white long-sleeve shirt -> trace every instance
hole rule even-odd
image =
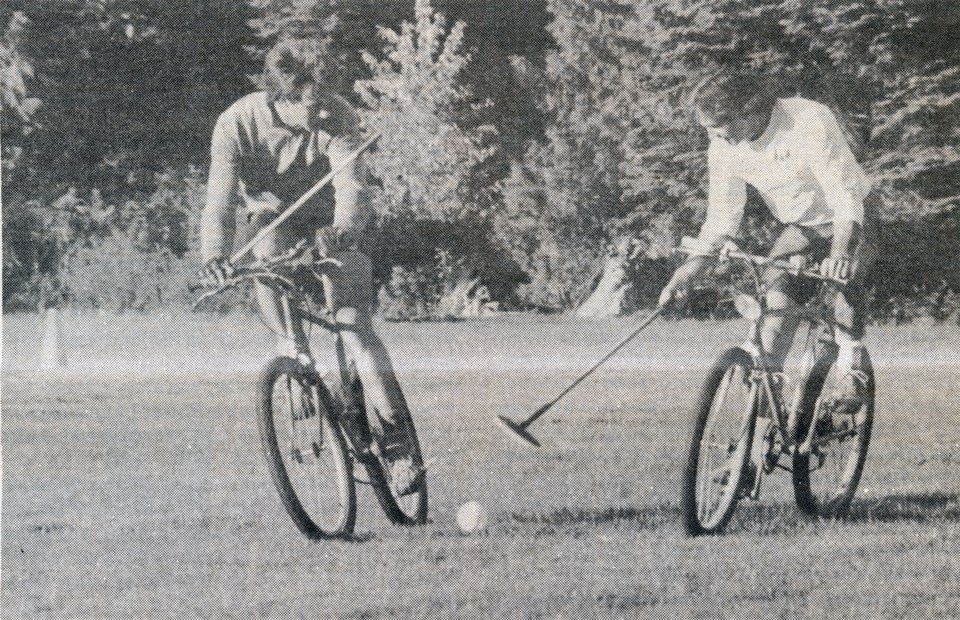
[[[827,106],[804,98],[779,99],[774,106],[768,128],[756,141],[734,144],[713,136],[708,149],[709,183],[707,217],[700,234],[700,241],[714,245],[724,238],[738,236],[746,200],[746,184],[752,185],[758,191],[776,219],[782,223],[817,229],[828,233],[835,222],[851,221],[862,224],[864,219],[863,201],[870,189],[870,182],[861,166],[857,163],[834,115]]]

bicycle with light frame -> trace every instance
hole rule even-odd
[[[193,306],[246,282],[259,281],[272,287],[279,292],[286,335],[301,354],[273,358],[261,369],[257,382],[257,417],[262,445],[273,480],[285,508],[299,530],[312,540],[350,536],[354,529],[357,508],[356,482],[369,484],[389,520],[406,526],[427,522],[427,482],[423,458],[413,421],[408,415],[398,421],[418,475],[407,489],[397,492],[391,482],[389,463],[371,429],[362,384],[354,362],[348,358],[341,331],[347,329],[336,321],[330,301],[330,272],[340,267],[336,259],[311,256],[312,249],[304,242],[280,256],[255,261],[248,266],[238,267],[222,285],[203,294]],[[299,321],[306,325],[317,325],[331,333],[339,372],[335,380],[327,381],[310,353],[310,332],[293,328]],[[367,475],[365,479],[355,475],[355,463],[362,465]]]
[[[841,518],[846,516],[862,475],[874,418],[875,379],[868,353],[864,350],[865,396],[854,410],[838,398],[832,384],[841,379],[836,368],[837,350],[833,335],[837,325],[824,298],[827,278],[797,262],[751,255],[731,246],[712,256],[745,264],[755,295],[741,293],[733,300],[738,313],[750,322],[746,342],[723,353],[710,370],[699,396],[683,483],[682,508],[686,531],[690,536],[719,533],[726,527],[740,499],[759,499],[762,477],[778,468],[790,472],[797,505],[804,513],[816,517]],[[765,317],[789,314],[808,326],[799,379],[789,404],[784,393],[787,379],[782,372],[773,370],[760,336]],[[787,271],[795,276],[821,280],[820,293],[804,305],[786,310],[770,310],[766,305],[760,269],[770,267]],[[678,249],[690,255],[708,255],[686,246]]]

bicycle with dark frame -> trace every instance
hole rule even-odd
[[[399,525],[425,524],[428,508],[426,469],[412,418],[405,416],[400,425],[415,467],[420,473],[406,489],[396,490],[390,481],[391,471],[383,450],[372,434],[362,384],[354,362],[348,358],[338,322],[330,305],[330,271],[338,268],[338,260],[314,255],[314,249],[304,242],[282,255],[253,262],[248,266],[238,267],[222,285],[202,295],[194,305],[254,279],[268,284],[280,293],[286,335],[303,353],[295,357],[277,356],[261,369],[257,382],[257,417],[262,445],[272,477],[285,508],[300,531],[311,539],[347,537],[353,532],[357,513],[356,482],[369,484],[388,518]],[[327,381],[310,352],[310,332],[293,329],[297,321],[321,327],[332,335],[338,369],[337,377]],[[354,463],[362,464],[367,478],[355,475]]]
[[[831,280],[798,262],[750,255],[732,246],[721,251],[719,259],[738,261],[746,265],[755,295],[740,293],[733,301],[738,312],[750,322],[746,342],[723,353],[711,368],[699,396],[683,484],[682,507],[686,532],[691,535],[720,533],[728,523],[740,499],[758,499],[763,476],[781,468],[791,473],[796,504],[810,516],[840,518],[846,515],[861,478],[874,419],[875,378],[869,356],[864,350],[865,397],[855,408],[838,399],[831,383],[840,379],[836,370],[837,350],[833,336],[836,323],[823,298]],[[775,313],[789,312],[808,327],[799,380],[788,405],[785,394],[786,375],[772,369],[760,336],[764,318]],[[804,305],[784,311],[766,308],[760,268],[779,268],[798,277],[821,280],[820,293]],[[696,256],[696,248],[681,246],[681,251]]]

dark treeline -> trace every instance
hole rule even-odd
[[[627,236],[639,239],[644,250],[631,270],[636,308],[650,303],[668,270],[668,249],[681,235],[695,232],[704,214],[705,139],[683,104],[692,86],[709,75],[747,65],[761,68],[787,94],[802,94],[833,106],[876,184],[882,258],[872,305],[875,318],[903,320],[927,313],[943,320],[958,311],[960,285],[960,10],[953,0],[567,0],[475,2],[471,0],[247,0],[11,0],[0,5],[0,59],[3,71],[3,305],[9,311],[57,303],[136,310],[185,303],[196,265],[194,233],[202,200],[210,132],[217,115],[239,96],[255,88],[264,51],[281,35],[306,35],[324,39],[341,66],[341,88],[360,108],[367,126],[386,135],[369,159],[378,209],[376,248],[386,312],[398,317],[457,311],[480,289],[502,307],[567,309],[584,296],[608,249]],[[755,209],[749,225],[764,230],[763,210]]]

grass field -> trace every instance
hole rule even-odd
[[[262,457],[251,402],[254,376],[269,342],[255,318],[84,315],[65,319],[70,370],[52,375],[37,372],[42,327],[37,316],[6,316],[3,325],[3,422],[2,610],[4,618],[493,617],[503,618],[960,617],[960,330],[926,325],[874,329],[868,337],[879,385],[874,439],[852,517],[848,522],[810,522],[798,515],[785,474],[768,477],[760,502],[742,504],[726,536],[687,540],[681,533],[679,494],[691,406],[706,364],[741,338],[741,323],[658,322],[533,427],[545,446],[537,452],[510,441],[493,422],[496,413],[522,417],[552,397],[629,330],[632,321],[514,316],[443,324],[385,324],[381,327],[416,415],[426,454],[439,459],[430,473],[432,524],[412,531],[387,524],[370,491],[361,487],[357,540],[313,543],[301,537],[281,508]],[[488,507],[491,524],[485,535],[462,536],[454,523],[457,507],[472,498]]]

